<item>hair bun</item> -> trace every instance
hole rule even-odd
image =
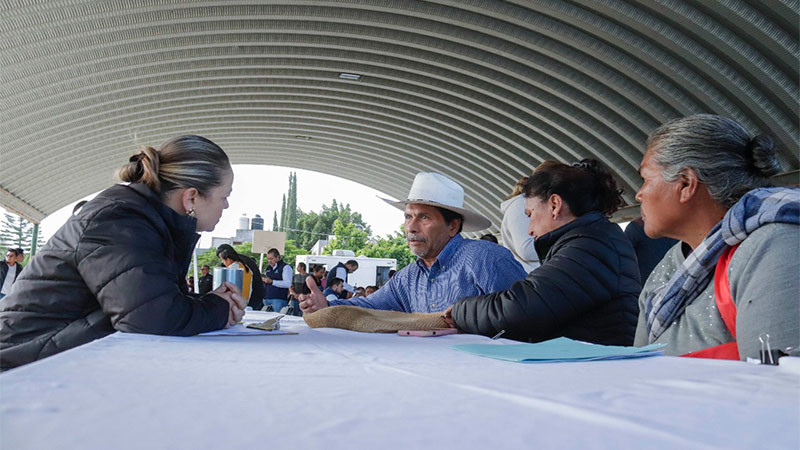
[[[158,175],[160,166],[160,160],[158,151],[154,148],[149,146],[144,146],[140,151],[129,158],[129,162],[118,171],[118,176],[122,181],[134,183],[143,183],[156,193],[160,192],[160,183]]]
[[[754,137],[748,143],[745,154],[751,167],[760,174],[766,178],[780,173],[781,169],[771,138],[766,135],[762,134]]]

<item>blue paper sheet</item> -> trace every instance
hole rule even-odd
[[[632,358],[650,356],[661,355],[662,351],[658,351],[667,344],[652,344],[641,347],[611,346],[591,344],[562,337],[538,343],[504,344],[500,343],[492,344],[465,344],[452,346],[455,349],[480,356],[515,362],[558,362]]]

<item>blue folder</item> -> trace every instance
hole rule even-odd
[[[641,347],[613,346],[593,344],[562,337],[554,339],[538,343],[505,344],[500,342],[489,344],[465,344],[452,346],[455,349],[480,356],[515,362],[558,362],[620,359],[662,355],[661,349],[667,344],[652,344]]]

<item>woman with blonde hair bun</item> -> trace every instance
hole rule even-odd
[[[117,172],[120,180],[127,183],[114,185],[83,205],[53,236],[31,261],[0,308],[0,369],[13,368],[89,342],[117,331],[178,336],[188,336],[229,326],[242,318],[246,301],[235,286],[228,283],[202,296],[190,295],[185,280],[190,258],[201,231],[212,231],[228,205],[227,198],[231,193],[233,174],[228,157],[220,147],[206,138],[188,135],[171,139],[159,148],[145,147]]]

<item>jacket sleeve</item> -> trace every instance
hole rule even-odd
[[[225,327],[230,307],[225,300],[211,293],[195,298],[182,293],[177,283],[180,271],[177,261],[170,260],[167,250],[166,229],[160,234],[158,226],[142,213],[120,204],[101,211],[90,222],[81,238],[76,255],[79,273],[116,330],[128,332],[183,336],[188,336]]]
[[[576,236],[565,242],[555,255],[539,268],[529,274],[525,279],[515,283],[509,289],[487,295],[465,298],[454,304],[452,312],[453,319],[460,330],[475,334],[493,335],[504,329],[510,338],[540,340],[549,338],[560,328],[580,315],[595,308],[607,300],[617,290],[619,262],[614,249],[596,239],[589,237]]]

